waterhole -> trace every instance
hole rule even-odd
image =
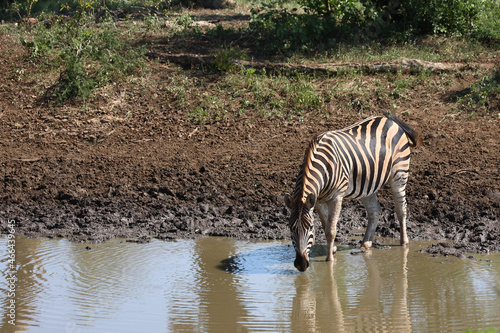
[[[461,332],[468,329],[500,328],[500,254],[472,258],[434,257],[417,251],[429,243],[411,242],[409,249],[392,246],[363,254],[346,247],[340,248],[335,263],[325,263],[324,246],[315,246],[311,253],[311,266],[306,273],[298,273],[293,266],[294,251],[287,241],[253,242],[209,237],[192,240],[163,241],[153,240],[145,245],[116,240],[101,244],[76,244],[66,240],[28,239],[18,236],[15,241],[15,270],[11,271],[7,238],[0,239],[0,281],[0,298],[1,332],[221,332]],[[15,303],[14,322],[9,306]],[[12,274],[15,278],[15,290],[9,280]],[[389,239],[385,244],[396,243]]]

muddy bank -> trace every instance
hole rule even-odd
[[[287,213],[282,202],[282,195],[292,190],[308,138],[326,128],[335,128],[357,120],[356,116],[341,117],[304,124],[283,124],[254,118],[254,127],[243,127],[238,120],[202,125],[187,124],[174,126],[176,118],[164,120],[164,134],[132,131],[120,122],[98,122],[98,131],[94,128],[95,120],[85,121],[91,129],[84,135],[68,134],[73,125],[53,117],[41,117],[45,110],[38,110],[39,114],[27,116],[33,129],[3,131],[1,173],[2,181],[0,211],[2,233],[7,233],[7,220],[16,219],[16,232],[31,237],[64,237],[74,241],[102,242],[116,237],[172,239],[198,237],[202,235],[224,236],[242,239],[288,239]],[[436,129],[423,126],[424,145],[413,150],[410,179],[407,190],[409,206],[408,236],[412,239],[452,240],[428,249],[432,253],[458,255],[468,252],[488,252],[500,250],[500,224],[497,219],[500,206],[497,140],[493,133],[498,122],[477,117],[447,122],[448,135],[436,134]],[[337,241],[342,244],[350,243],[352,237],[364,232],[366,214],[360,202],[345,201],[338,229]],[[399,232],[389,191],[385,189],[378,194],[384,211],[376,235],[398,238]],[[316,218],[317,243],[324,242],[323,232]],[[421,121],[417,115],[407,120],[416,128]],[[42,134],[48,126],[60,131],[55,135]],[[151,124],[152,120],[145,117],[137,119],[137,127],[140,123]],[[114,131],[112,135],[99,137],[100,133]],[[2,124],[9,126],[8,118],[4,116]],[[74,114],[81,119],[89,115]],[[471,136],[477,128],[484,129]]]
[[[283,194],[291,192],[307,144],[311,137],[327,130],[342,128],[370,115],[380,114],[391,107],[381,98],[368,99],[359,112],[342,110],[338,106],[355,100],[332,99],[327,116],[306,115],[301,119],[288,120],[277,116],[264,117],[260,112],[229,113],[222,119],[197,123],[189,120],[187,114],[193,110],[183,109],[176,96],[172,96],[164,82],[181,71],[195,78],[201,88],[213,93],[219,76],[194,69],[183,69],[176,65],[151,62],[148,80],[154,83],[146,89],[130,82],[88,104],[84,113],[80,105],[47,105],[42,99],[37,78],[22,73],[34,72],[34,65],[26,58],[27,50],[0,33],[0,83],[0,233],[8,233],[8,220],[16,220],[16,232],[31,237],[64,237],[74,241],[102,242],[115,237],[174,239],[208,235],[234,237],[240,239],[285,239],[289,237],[287,214],[281,201]],[[433,84],[439,77],[430,77],[428,83],[409,88],[404,98],[398,100],[398,112],[407,111],[401,118],[420,132],[424,140],[423,146],[413,150],[410,179],[407,190],[409,207],[408,236],[412,239],[452,240],[428,249],[432,253],[459,255],[466,252],[500,251],[500,158],[498,130],[500,119],[496,114],[450,115],[451,104],[471,86],[470,77],[458,71],[450,85]],[[338,228],[338,242],[346,244],[367,224],[364,210],[358,202],[345,202]],[[390,195],[385,189],[379,196],[385,212],[376,235],[399,238]],[[363,85],[393,84],[382,77],[359,74]],[[228,101],[220,88],[217,92],[228,110],[239,110],[241,100]],[[325,242],[317,220],[318,242]],[[170,44],[157,44],[166,53]]]
[[[117,237],[125,237],[145,241],[152,237],[165,240],[197,237],[201,235],[224,236],[240,239],[288,239],[287,212],[282,203],[282,194],[292,190],[294,176],[299,166],[298,160],[290,160],[290,167],[272,168],[273,161],[278,159],[279,141],[275,145],[267,143],[268,155],[264,149],[238,155],[232,152],[229,158],[198,154],[208,147],[184,140],[178,141],[176,153],[158,159],[156,153],[172,151],[172,142],[152,142],[127,148],[125,154],[105,144],[85,143],[86,149],[76,143],[74,147],[67,146],[67,153],[62,156],[48,149],[48,155],[28,155],[39,157],[18,159],[3,162],[3,199],[0,210],[2,233],[7,233],[7,220],[16,220],[16,232],[31,237],[64,237],[74,241],[102,242]],[[410,239],[442,239],[453,240],[428,248],[432,254],[459,255],[469,252],[487,252],[500,250],[500,226],[496,218],[498,211],[498,192],[491,190],[483,199],[466,194],[449,196],[441,195],[443,189],[431,186],[433,169],[419,170],[419,158],[426,149],[425,144],[414,156],[415,164],[408,189],[410,214],[408,233]],[[364,209],[359,202],[345,201],[338,229],[337,243],[349,244],[352,238],[364,232],[366,217]],[[376,235],[399,238],[399,229],[393,211],[393,206],[389,191],[385,190],[380,193],[383,215]],[[324,234],[316,218],[317,243],[324,243]],[[149,156],[137,159],[132,156],[143,149],[150,152]],[[251,140],[239,148],[249,152],[256,143]],[[196,150],[183,157],[178,156],[191,150]],[[443,188],[452,184],[440,183]]]

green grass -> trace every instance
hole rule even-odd
[[[495,72],[487,75],[483,77],[478,81],[474,83],[470,86],[470,91],[466,93],[463,97],[458,98],[458,101],[460,108],[471,115],[478,113],[490,113],[494,110],[494,106],[498,107],[500,92],[500,69]],[[491,102],[494,97],[496,100],[496,104]]]
[[[233,84],[239,84],[240,95],[244,95],[246,100],[254,100],[253,105],[266,117],[276,116],[286,119],[291,119],[296,116],[301,120],[306,113],[314,113],[319,114],[323,111],[325,104],[325,96],[319,91],[313,76],[303,75],[292,76],[280,75],[268,75],[264,72],[254,71],[250,70],[245,72],[245,80],[240,80],[236,75],[228,81],[227,87],[233,86]]]
[[[212,50],[215,57],[214,65],[189,71],[180,70],[170,74],[165,82],[141,81],[145,89],[154,89],[159,86],[165,99],[176,108],[185,110],[187,118],[194,123],[204,123],[256,113],[267,119],[304,121],[313,117],[329,117],[342,112],[369,113],[373,110],[407,112],[414,98],[424,98],[415,91],[431,91],[435,94],[444,92],[457,83],[462,75],[472,75],[474,83],[450,105],[471,114],[492,112],[498,104],[498,72],[492,73],[474,67],[473,62],[498,57],[498,49],[475,39],[459,37],[423,36],[410,41],[393,43],[377,41],[355,45],[347,43],[336,43],[334,48],[313,54],[295,53],[288,57],[284,56],[276,60],[307,65],[321,63],[340,63],[348,66],[333,76],[319,76],[291,71],[269,73],[263,70],[235,65],[234,60],[251,58],[253,50],[239,48],[238,43],[222,43],[217,50]],[[212,38],[223,41],[249,37],[248,31],[219,27],[208,30],[193,29],[193,18],[187,10],[181,13],[166,13],[167,17],[175,19],[176,27],[164,26],[164,16],[152,13],[139,19],[116,23],[108,19],[97,23],[89,16],[82,15],[69,23],[59,22],[57,15],[53,25],[38,25],[32,29],[1,28],[19,36],[31,52],[31,57],[36,58],[40,71],[50,72],[52,78],[57,77],[47,97],[63,103],[69,99],[92,100],[94,92],[110,84],[129,82],[148,67],[144,58],[144,49],[136,46],[137,39],[146,44],[189,34],[191,43],[196,43],[198,38]],[[364,73],[350,64],[389,61],[401,58],[413,58],[429,61],[458,62],[472,62],[471,68],[459,75],[453,72],[436,74],[424,71],[415,74],[403,73]]]
[[[343,112],[367,113],[372,109],[376,100],[381,101],[379,107],[386,109],[397,109],[399,104],[407,101],[412,85],[423,79],[417,76],[407,74],[383,75],[376,75],[369,78],[359,73],[353,73],[334,78],[318,77],[302,74],[298,75],[270,74],[250,68],[246,70],[236,71],[223,76],[215,83],[201,81],[197,79],[184,77],[174,86],[167,87],[169,96],[176,99],[182,109],[190,109],[188,116],[195,124],[223,119],[230,115],[237,117],[257,113],[266,118],[288,121],[292,120],[301,121],[313,117],[330,117],[332,113]],[[194,86],[206,86],[204,90],[199,93]],[[432,81],[434,78],[424,78],[423,84],[428,84],[427,80]],[[213,95],[222,97],[216,99],[205,91],[211,91]]]
[[[216,96],[205,94],[199,100],[198,106],[196,106],[192,112],[188,113],[188,117],[192,122],[196,124],[222,120],[226,117],[228,110],[225,103]]]
[[[170,82],[164,86],[166,98],[176,103],[179,109],[186,110],[189,119],[196,124],[223,120],[229,117],[243,117],[258,114],[264,118],[280,121],[312,121],[312,117],[328,118],[340,113],[353,113],[365,115],[375,112],[392,111],[403,113],[411,112],[417,99],[421,105],[451,91],[461,80],[455,72],[437,74],[425,71],[415,74],[401,72],[368,74],[358,71],[345,71],[333,77],[291,73],[270,73],[252,68],[236,68],[235,70],[221,74],[214,81],[213,70],[186,76],[182,71],[170,77]],[[471,69],[458,75],[467,76],[466,81],[476,76],[476,81],[466,93],[446,106],[442,97],[440,103],[452,113],[452,109],[468,104],[466,114],[475,114],[491,112],[486,109],[498,104],[498,73],[488,73],[488,71]]]

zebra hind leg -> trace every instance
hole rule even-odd
[[[368,224],[363,238],[362,245],[361,249],[367,249],[372,247],[373,237],[379,221],[380,217],[381,208],[378,199],[377,195],[378,194],[374,193],[369,196],[362,199],[361,200],[365,207],[367,211],[368,219]]]
[[[405,191],[407,180],[408,178],[406,173],[401,178],[395,179],[391,181],[391,188],[394,200],[395,206],[395,210],[400,226],[400,245],[407,245],[409,242],[407,234],[406,226],[407,218],[407,203],[405,195],[406,195]]]

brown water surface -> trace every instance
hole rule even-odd
[[[460,332],[466,329],[500,328],[500,255],[477,256],[473,259],[434,257],[417,251],[428,243],[412,242],[408,249],[395,246],[362,254],[345,247],[341,248],[334,263],[325,263],[324,246],[314,247],[311,254],[312,264],[307,273],[298,273],[293,266],[294,252],[287,242],[250,242],[208,237],[195,240],[161,241],[154,240],[146,245],[117,240],[97,245],[71,243],[66,240],[32,239],[16,237],[16,270],[11,273],[7,261],[7,238],[0,238],[0,266],[0,311],[2,332],[160,332]],[[15,325],[9,324],[8,308],[11,298],[15,300]],[[7,280],[11,274],[16,278],[15,296],[11,297]]]

